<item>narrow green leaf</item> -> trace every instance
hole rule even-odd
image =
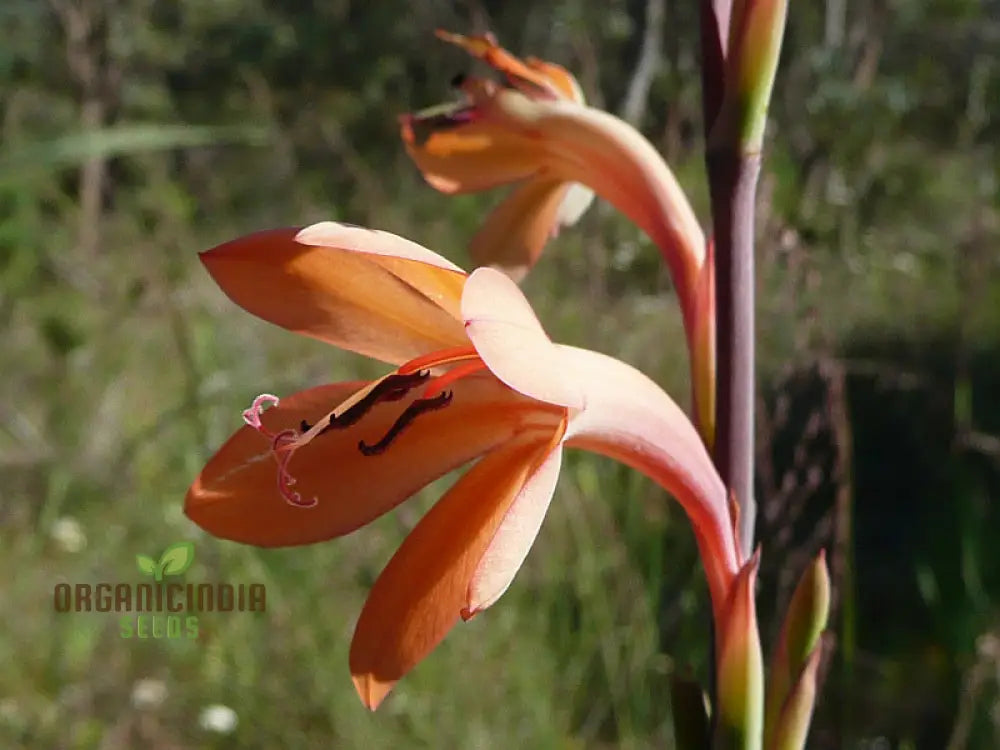
[[[135,124],[117,126],[88,132],[74,133],[40,142],[29,143],[10,148],[0,149],[0,173],[21,173],[25,171],[79,166],[92,159],[105,158],[173,149],[201,147],[230,143],[244,143],[255,145],[266,143],[268,136],[265,128],[242,126],[218,127],[185,125]]]
[[[804,750],[815,702],[817,674],[822,652],[821,645],[816,645],[784,702],[775,730],[773,745],[768,745],[768,750]]]
[[[789,692],[813,653],[828,620],[830,601],[830,584],[825,557],[826,552],[822,550],[803,573],[792,596],[780,633],[777,647],[773,656],[767,685],[764,734],[766,747],[771,747],[778,727],[778,718]]]

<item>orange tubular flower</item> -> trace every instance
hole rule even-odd
[[[706,571],[715,617],[724,618],[738,559],[724,487],[692,423],[660,388],[632,367],[604,355],[550,342],[517,286],[502,273],[483,267],[469,276],[433,252],[391,234],[323,222],[307,228],[265,231],[224,244],[201,255],[205,266],[230,298],[247,310],[277,325],[399,366],[374,382],[324,384],[281,399],[264,394],[244,414],[245,423],[207,464],[187,493],[185,511],[197,524],[219,537],[262,546],[303,545],[345,535],[378,517],[448,471],[479,458],[411,532],[374,585],[358,621],[350,654],[351,673],[363,703],[374,709],[393,685],[442,639],[459,618],[468,619],[500,598],[527,555],[554,491],[564,444],[611,456],[647,474],[677,498],[691,519]]]
[[[495,144],[499,149],[491,154],[496,161],[489,172],[474,176],[467,173],[457,177],[433,171],[424,173],[431,185],[446,193],[480,190],[509,182],[520,182],[491,214],[470,242],[469,250],[476,265],[495,265],[519,281],[534,264],[549,238],[557,235],[561,227],[575,224],[593,201],[593,191],[578,183],[533,168],[517,155],[505,153],[503,144]],[[522,61],[500,47],[492,34],[470,37],[438,31],[438,38],[456,45],[504,74],[509,85],[529,99],[540,101],[563,101],[584,105],[584,95],[574,77],[560,66],[530,57]],[[427,132],[475,119],[475,113],[463,103],[434,108],[401,118],[403,137],[409,153],[420,163],[418,156],[423,148],[415,143]],[[468,150],[492,149],[486,143],[472,143],[460,133],[455,141],[431,132],[431,140],[446,152],[454,149],[457,160],[465,160]],[[478,81],[457,79],[458,85],[478,86]],[[490,134],[476,132],[473,141]],[[512,155],[518,163],[503,163]]]
[[[478,263],[499,266],[518,279],[537,259],[565,204],[567,184],[584,184],[628,216],[658,245],[671,271],[680,300],[691,354],[692,378],[699,426],[709,446],[714,436],[715,359],[711,262],[701,227],[678,182],[653,146],[636,129],[610,114],[584,105],[572,78],[563,68],[532,59],[522,62],[498,46],[493,36],[469,37],[439,33],[440,37],[459,45],[503,74],[507,84],[467,76],[458,82],[466,101],[401,117],[401,134],[409,154],[429,184],[445,193],[474,192],[517,182],[514,192],[496,209],[472,242],[473,256]]]

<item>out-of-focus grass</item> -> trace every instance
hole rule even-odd
[[[65,227],[26,238],[35,248],[16,283],[7,275],[5,350],[16,364],[2,381],[3,543],[0,548],[5,627],[0,633],[0,744],[38,748],[191,747],[661,747],[670,744],[667,685],[673,669],[705,674],[708,643],[706,604],[702,576],[684,516],[652,483],[610,461],[577,453],[568,458],[549,517],[523,571],[501,602],[454,633],[398,687],[374,718],[361,709],[349,680],[346,649],[366,592],[397,544],[448,482],[442,482],[379,521],[345,539],[295,550],[258,550],[206,537],[180,513],[184,491],[207,457],[240,424],[239,413],[258,392],[288,393],[320,382],[377,375],[381,366],[275,329],[234,307],[207,278],[194,252],[259,224],[197,226],[185,195],[153,205],[151,196],[108,220],[106,253],[85,262],[73,259]],[[525,288],[553,338],[615,354],[641,368],[687,404],[687,363],[676,305],[652,247],[627,222],[600,208],[552,246]],[[787,321],[808,309],[832,343],[888,317],[884,305],[899,310],[900,331],[922,327],[921,314],[948,326],[958,302],[918,263],[904,273],[870,258],[857,268],[833,256],[809,261],[821,278],[804,297],[789,293],[787,267],[762,267],[761,372],[776,373],[800,345]],[[147,641],[121,639],[115,614],[54,614],[51,593],[55,582],[139,581],[133,560],[184,538],[196,541],[196,562],[185,579],[266,583],[267,613],[203,614],[199,640]],[[388,208],[378,226],[394,229],[464,262],[463,246],[490,199],[446,200],[429,194],[406,208]],[[233,734],[216,735],[199,726],[200,711],[217,702],[234,708],[240,720]],[[55,531],[68,518],[78,523],[87,545],[71,552]],[[145,679],[163,683],[167,695],[157,707],[135,702]],[[353,217],[311,206],[303,218]],[[149,233],[138,231],[134,215],[152,211]],[[924,304],[930,286],[937,309]]]
[[[667,685],[672,670],[706,671],[708,632],[703,577],[683,514],[652,483],[605,459],[571,453],[539,541],[511,589],[496,606],[457,630],[399,686],[374,718],[361,709],[349,680],[346,649],[367,589],[400,541],[447,481],[348,538],[295,550],[257,550],[205,537],[179,512],[185,490],[211,452],[240,424],[240,411],[261,391],[283,394],[331,380],[376,376],[383,367],[259,323],[230,303],[201,270],[195,251],[260,227],[335,218],[397,231],[466,265],[465,244],[497,196],[444,198],[422,185],[401,157],[390,175],[368,173],[348,202],[328,206],[324,171],[295,165],[291,148],[196,150],[180,168],[176,154],[139,154],[117,164],[98,254],[87,255],[75,247],[75,205],[59,180],[33,172],[0,179],[0,349],[5,353],[0,390],[0,558],[4,627],[0,632],[0,747],[75,748],[151,747],[662,747],[670,744]],[[998,339],[1000,285],[994,265],[983,262],[978,285],[967,282],[969,251],[991,235],[962,236],[973,222],[964,186],[975,156],[926,165],[906,186],[906,213],[861,231],[861,205],[795,184],[794,158],[775,153],[765,176],[762,239],[759,256],[759,368],[762,383],[817,352],[844,353],[852,338],[870,331],[903,342],[939,335],[973,349]],[[687,361],[676,303],[655,249],[622,218],[600,205],[549,248],[524,288],[553,339],[614,354],[640,368],[687,404]],[[134,560],[182,539],[194,539],[197,559],[186,580],[263,581],[269,594],[267,614],[205,614],[197,642],[122,640],[114,614],[54,614],[51,595],[55,582],[138,581]],[[893,700],[919,664],[933,693],[956,658],[966,658],[990,611],[989,583],[978,587],[976,562],[989,559],[979,546],[965,578],[980,601],[962,613],[934,610],[941,620],[963,628],[952,653],[921,643],[919,653],[861,655],[852,694],[884,711],[919,711],[924,703]],[[217,702],[234,708],[240,723],[231,735],[215,735],[198,726],[201,710]],[[699,156],[672,165],[706,216]],[[156,707],[136,700],[146,679],[161,682],[167,694]],[[79,524],[87,544],[76,552],[59,536],[68,518]],[[937,606],[935,570],[920,562],[928,606]],[[965,532],[973,548],[979,515],[970,512]],[[955,242],[955,254],[938,252],[944,240]],[[858,503],[885,503],[885,497],[857,497]],[[859,732],[887,723],[878,715]]]

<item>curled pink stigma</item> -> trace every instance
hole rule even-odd
[[[247,425],[269,438],[273,439],[276,435],[262,425],[261,415],[265,407],[278,406],[280,402],[280,398],[274,395],[265,393],[257,396],[252,403],[250,407],[242,412],[242,418]]]
[[[310,508],[318,505],[318,500],[315,496],[310,499],[303,500],[301,494],[291,488],[297,481],[287,469],[288,464],[294,454],[294,450],[280,450],[283,444],[296,440],[299,436],[296,430],[288,429],[273,436],[271,450],[277,461],[279,467],[277,481],[278,491],[290,506],[304,508]]]
[[[255,398],[250,407],[242,412],[242,418],[247,425],[271,441],[271,451],[278,464],[277,487],[279,493],[288,504],[295,507],[306,508],[315,507],[319,500],[315,497],[304,501],[300,493],[292,489],[297,481],[288,470],[288,464],[294,454],[294,449],[281,449],[297,439],[300,435],[295,429],[288,429],[275,433],[264,426],[261,419],[261,415],[265,408],[276,406],[280,403],[280,398],[271,394],[261,394]]]

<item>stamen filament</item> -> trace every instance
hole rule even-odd
[[[446,387],[459,380],[469,375],[487,368],[485,363],[477,357],[477,359],[458,366],[453,368],[447,372],[430,380],[427,384],[423,394],[423,398],[431,398],[444,391]]]
[[[348,427],[356,423],[377,403],[381,401],[391,401],[398,400],[403,397],[411,390],[429,377],[429,371],[419,371],[408,374],[391,374],[376,383],[366,395],[347,409],[339,414],[331,413],[328,424],[316,434],[321,435],[330,429]]]
[[[403,375],[422,370],[428,370],[438,366],[480,358],[474,347],[466,346],[441,350],[418,357],[398,367],[397,373]]]
[[[289,505],[302,508],[310,508],[318,505],[318,498],[314,496],[304,501],[300,493],[290,488],[297,482],[288,470],[287,466],[293,455],[293,451],[280,451],[283,443],[296,439],[296,431],[289,429],[275,435],[272,443],[271,450],[278,464],[277,488],[279,492]]]
[[[308,500],[303,500],[300,494],[290,488],[297,482],[286,468],[294,452],[282,450],[287,445],[297,439],[298,433],[293,429],[286,429],[276,433],[265,427],[262,422],[261,415],[265,407],[279,406],[280,398],[271,394],[261,394],[255,398],[250,407],[242,413],[243,420],[250,427],[269,439],[271,444],[271,452],[278,464],[277,485],[278,492],[287,503],[296,507],[309,508],[318,504],[318,499],[314,497]]]
[[[265,408],[279,405],[279,397],[269,394],[260,394],[242,414],[244,422],[269,440],[271,452],[278,464],[277,489],[282,498],[290,505],[306,508],[318,505],[317,497],[304,500],[299,492],[292,489],[297,481],[287,468],[295,452],[329,430],[347,428],[356,424],[378,403],[403,399],[417,386],[425,385],[422,397],[409,404],[379,441],[371,445],[362,440],[358,444],[359,451],[366,456],[378,455],[384,452],[420,414],[445,408],[451,401],[454,393],[444,389],[463,378],[487,367],[471,345],[442,350],[418,357],[406,363],[393,372],[360,389],[319,420],[311,424],[305,419],[300,420],[299,429],[289,428],[276,433],[264,426],[261,415]],[[445,373],[431,378],[431,368],[457,364]]]
[[[280,450],[287,451],[298,449],[329,430],[351,426],[360,420],[376,404],[383,401],[393,401],[402,398],[411,390],[428,379],[429,371],[418,371],[404,374],[391,373],[371,383],[354,394],[312,425],[307,422],[301,424],[302,432],[293,439],[281,446]]]

